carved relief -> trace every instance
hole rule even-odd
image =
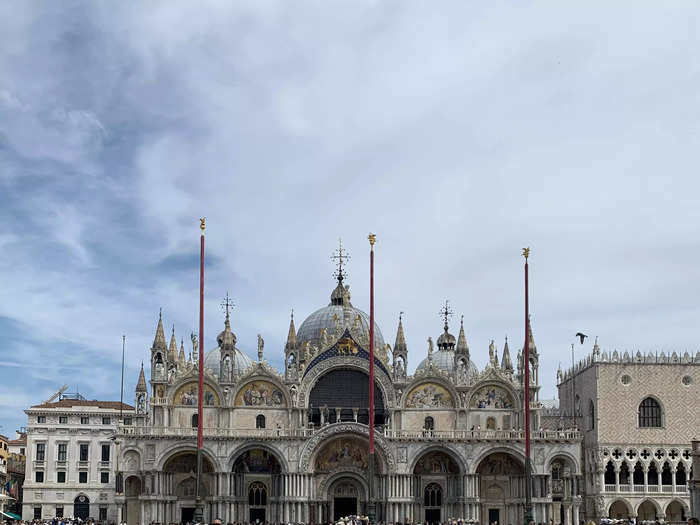
[[[450,408],[454,407],[454,401],[449,391],[439,384],[431,383],[424,383],[411,390],[406,399],[406,408]]]
[[[284,404],[284,397],[282,391],[273,384],[267,381],[254,381],[246,385],[240,390],[236,396],[234,406],[280,406]]]
[[[477,390],[472,397],[471,402],[471,408],[490,409],[512,409],[514,405],[512,397],[502,388],[493,386],[486,386]]]

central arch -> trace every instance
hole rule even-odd
[[[359,515],[362,513],[364,505],[367,500],[367,493],[364,481],[355,473],[345,472],[341,472],[332,477],[328,485],[327,500],[330,505],[330,509],[329,516],[333,516],[333,521],[336,522],[344,516]]]
[[[176,496],[176,502],[173,511],[175,517],[183,523],[193,520],[196,503],[195,496],[196,487],[197,455],[196,451],[190,450],[177,451],[168,457],[163,464],[163,472],[171,478],[172,496]],[[205,496],[215,493],[214,488],[214,480],[215,465],[207,454],[202,454],[202,466],[201,493]],[[146,478],[144,490],[145,495],[153,492],[153,476]]]
[[[278,454],[267,447],[256,445],[251,445],[238,450],[233,457],[231,467],[231,489],[232,495],[242,501],[247,501],[247,509],[239,509],[240,513],[236,520],[251,523],[261,522],[260,523],[280,521],[281,517],[278,504],[283,493],[283,473],[287,471]]]
[[[460,510],[458,503],[461,494],[461,474],[465,471],[464,466],[457,455],[447,447],[436,446],[424,449],[418,454],[411,470],[420,491],[420,521],[431,524],[443,522]]]
[[[309,396],[309,421],[317,426],[329,423],[347,422],[351,421],[367,424],[369,420],[368,411],[365,407],[369,406],[369,379],[367,373],[363,370],[352,368],[336,368],[319,377],[311,389]],[[375,382],[374,390],[375,410],[375,424],[383,426],[385,418],[385,405],[383,392]]]
[[[491,523],[497,522],[498,524],[511,523],[516,523],[520,516],[519,509],[525,498],[525,469],[522,461],[513,454],[503,451],[497,451],[489,454],[479,462],[476,471],[479,478],[479,496],[481,504],[481,515]]]

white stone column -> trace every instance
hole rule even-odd
[[[578,525],[579,523],[579,505],[575,503],[573,506],[573,520],[574,524],[572,525]]]
[[[620,471],[618,467],[615,467],[615,492],[618,493],[620,492]]]
[[[571,525],[571,514],[570,509],[571,511],[571,506],[568,504],[564,504],[564,525]]]

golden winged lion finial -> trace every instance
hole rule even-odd
[[[530,248],[528,247],[522,249],[522,253],[523,257],[527,260],[529,258]]]
[[[204,217],[202,218],[200,218],[200,228],[202,232],[205,230],[205,224],[206,218]]]

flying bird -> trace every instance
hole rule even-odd
[[[580,332],[577,332],[575,335],[576,338],[577,336],[580,340],[581,345],[582,344],[584,343],[584,339],[588,337],[588,336]]]

